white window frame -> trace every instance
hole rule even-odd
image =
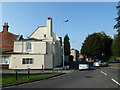
[[[22,63],[23,65],[28,64],[34,64],[34,62],[33,58],[22,58]]]
[[[32,50],[32,43],[30,42],[26,42],[26,50]]]

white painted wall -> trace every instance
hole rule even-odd
[[[53,67],[53,54],[46,54],[44,60],[44,68],[47,69],[52,69]]]
[[[20,54],[18,55],[12,55],[10,58],[9,70],[10,69],[29,69],[27,68],[36,69],[42,69],[42,65],[44,65],[44,55],[35,55],[23,54],[25,55]],[[22,64],[22,58],[33,58],[34,62],[34,64]]]
[[[38,27],[32,34],[29,38],[44,39],[46,39],[44,36],[45,33],[47,37],[47,27]]]
[[[47,42],[33,42],[33,51],[30,53],[37,53],[46,54],[47,50],[46,51]]]
[[[62,62],[61,55],[60,51],[61,52],[60,46],[60,42],[56,42],[53,44],[53,48],[54,60],[54,67],[59,66]]]
[[[76,61],[76,50],[71,50],[71,54],[69,54],[73,56],[73,61]]]
[[[25,48],[26,50],[25,45],[27,44],[21,41],[14,41],[14,52],[20,52],[18,53],[22,52],[20,53],[25,52]]]
[[[19,53],[37,53],[46,54],[46,45],[47,47],[46,43],[48,42],[35,41],[30,41],[28,42],[31,42],[32,46],[32,49],[30,50],[26,50],[26,44],[28,41],[16,41],[14,43],[14,52]]]

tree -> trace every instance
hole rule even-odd
[[[120,57],[120,0],[117,7],[116,7],[118,10],[118,16],[119,17],[115,18],[117,22],[117,23],[114,27],[114,29],[117,29],[118,34],[115,35],[114,38],[113,42],[112,47],[113,56],[116,58]]]
[[[117,23],[118,24],[114,25],[114,29],[117,29],[117,32],[120,33],[120,3],[119,1],[118,6],[115,7],[118,9],[118,17],[114,19],[117,21]]]
[[[64,54],[66,55],[70,55],[70,44],[69,39],[70,41],[68,34],[66,34],[64,38]]]
[[[106,60],[110,57],[112,52],[111,49],[112,42],[112,38],[108,36],[103,32],[99,32],[101,33],[94,33],[90,35],[89,34],[87,38],[86,36],[86,38],[83,44],[82,43],[81,53],[87,57],[87,58],[98,59],[102,60],[102,59]]]
[[[116,57],[120,57],[120,33],[116,35],[115,35],[112,46],[112,51],[114,56]]]

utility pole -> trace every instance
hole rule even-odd
[[[63,48],[63,70],[64,68],[64,63],[65,59],[64,48],[64,22],[68,22],[68,20],[65,20],[62,24],[62,28],[63,40],[63,46],[62,44]]]

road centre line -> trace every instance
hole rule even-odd
[[[116,83],[116,84],[120,86],[120,83],[116,81],[116,80],[112,78],[111,80]],[[101,73],[104,73],[102,74],[107,75],[105,72],[101,71]]]
[[[105,72],[101,71],[101,73],[104,73],[102,74],[107,75]]]
[[[120,86],[120,82],[119,84],[115,79],[111,79],[111,80]]]

